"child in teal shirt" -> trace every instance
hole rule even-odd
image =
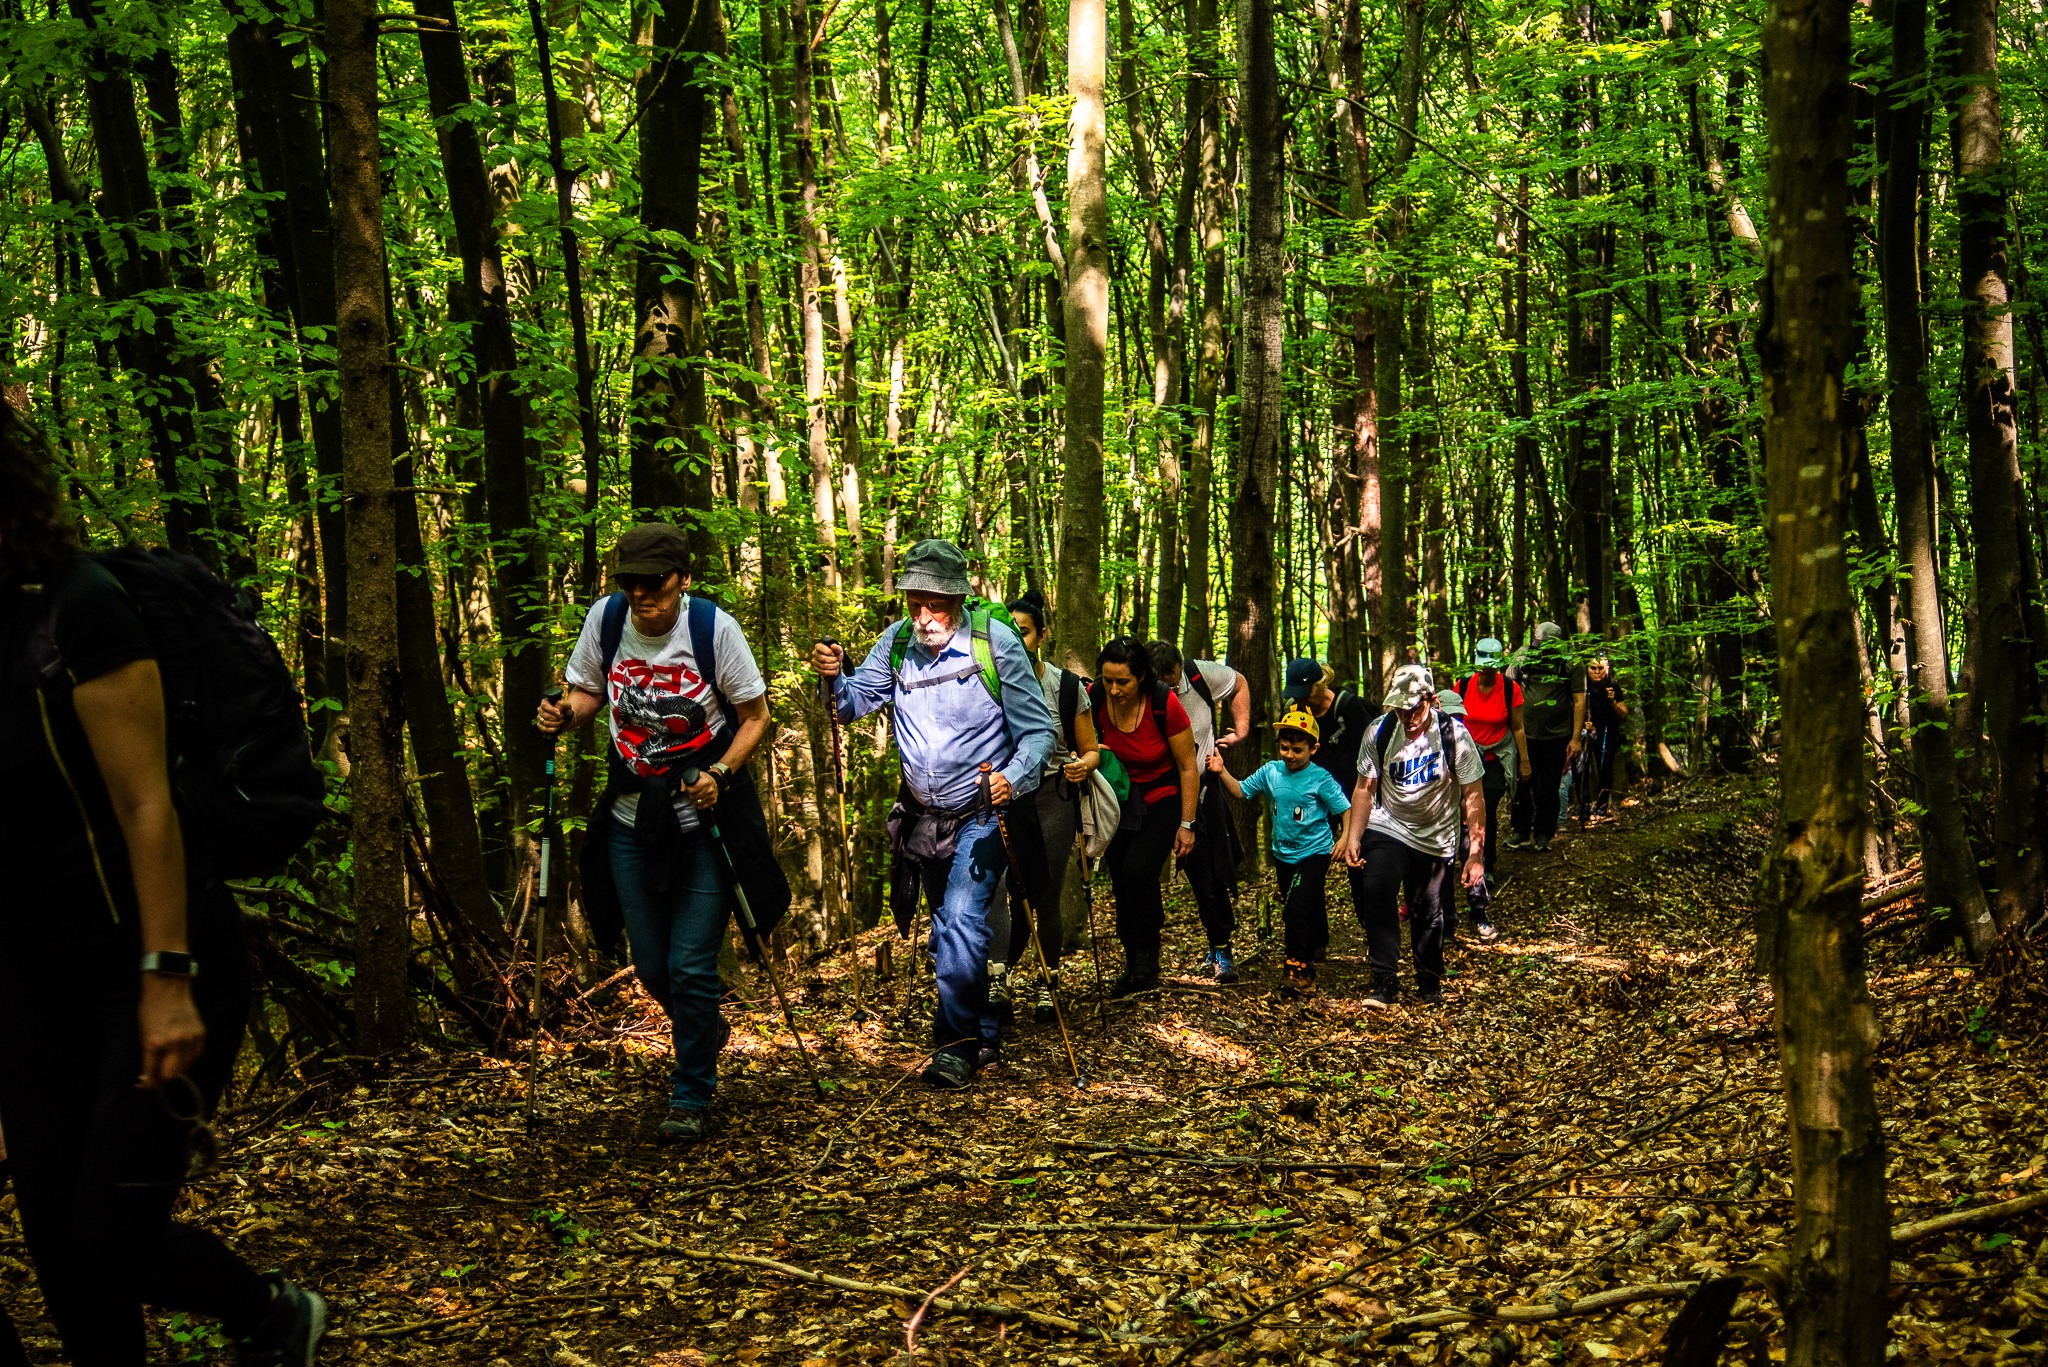
[[[1316,719],[1304,709],[1295,709],[1281,719],[1276,737],[1280,759],[1269,762],[1241,781],[1226,771],[1220,754],[1211,753],[1207,763],[1229,792],[1241,799],[1263,798],[1268,803],[1272,836],[1271,854],[1283,893],[1285,972],[1281,995],[1292,997],[1312,996],[1315,988],[1314,950],[1328,939],[1325,881],[1334,845],[1331,819],[1347,813],[1351,804],[1340,783],[1326,770],[1311,762],[1320,740]]]

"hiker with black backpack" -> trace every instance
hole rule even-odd
[[[1049,975],[1056,974],[1066,936],[1058,917],[1079,826],[1081,789],[1098,766],[1098,746],[1085,677],[1046,662],[1041,653],[1050,640],[1049,615],[1044,600],[1033,591],[1007,604],[1008,611],[1030,656],[1042,691],[1058,727],[1054,748],[1045,765],[1034,798],[1046,858],[1042,879],[1044,902],[1033,904],[1040,914],[1037,929],[1041,974],[1035,986],[1011,982],[1011,970],[1028,951],[1027,911],[1023,904],[1026,883],[1022,878],[1007,878],[1008,894],[991,907],[990,1003],[1000,1017],[1013,1013],[1012,991],[1027,991],[1034,997],[1033,1020],[1041,1025],[1055,1020]]]
[[[233,614],[234,591],[193,560],[143,550],[84,554],[65,518],[55,479],[10,410],[0,403],[0,766],[0,822],[11,879],[0,912],[0,1108],[22,1234],[51,1318],[74,1367],[140,1367],[146,1356],[144,1304],[217,1319],[247,1367],[307,1367],[325,1331],[325,1301],[275,1274],[258,1274],[213,1233],[170,1218],[182,1184],[213,1148],[210,1118],[231,1075],[249,1014],[250,982],[237,905],[222,882],[246,858],[275,851],[259,812],[232,829],[211,822],[241,809],[218,785],[235,763],[211,743],[216,703],[243,704],[250,732],[288,747],[292,731],[270,732],[266,702],[293,706],[298,753],[257,756],[248,779],[261,794],[266,762],[296,781],[273,794],[281,810],[311,790],[316,817],[321,788],[287,670],[252,618]],[[270,692],[239,693],[234,669],[269,672]]]
[[[1175,859],[1191,890],[1209,942],[1204,964],[1206,975],[1223,984],[1238,979],[1231,943],[1235,928],[1234,896],[1239,865],[1244,853],[1226,790],[1207,766],[1210,754],[1227,750],[1245,739],[1250,731],[1250,690],[1240,672],[1224,662],[1184,659],[1180,650],[1167,641],[1153,641],[1149,648],[1153,673],[1170,690],[1189,719],[1200,783],[1193,848]],[[1223,726],[1225,704],[1229,715],[1229,729]]]
[[[1197,749],[1188,714],[1171,689],[1153,674],[1151,649],[1136,636],[1113,638],[1100,649],[1091,697],[1102,750],[1109,756],[1102,764],[1122,803],[1121,823],[1101,862],[1111,879],[1116,911],[1116,932],[1124,951],[1125,967],[1109,991],[1113,999],[1158,987],[1164,910],[1159,877],[1169,854],[1184,859],[1195,850],[1198,794]]]
[[[1327,772],[1347,794],[1356,782],[1358,754],[1367,730],[1380,713],[1376,703],[1338,684],[1336,670],[1312,658],[1295,658],[1288,663],[1282,695],[1289,707],[1305,709],[1316,721],[1322,739],[1313,752],[1310,761]],[[1346,868],[1354,908],[1363,904],[1363,869]],[[1311,965],[1327,958],[1327,917],[1320,920],[1321,936],[1309,951]],[[1343,837],[1344,816],[1338,815],[1329,818],[1333,845]]]
[[[737,881],[745,890],[761,936],[770,932],[790,905],[789,887],[775,860],[749,759],[769,730],[767,687],[739,623],[705,596],[691,594],[692,561],[685,534],[670,524],[638,525],[619,537],[613,593],[591,605],[564,673],[569,689],[559,704],[542,699],[536,725],[551,735],[578,728],[608,706],[607,786],[589,821],[581,866],[593,930],[607,948],[623,927],[639,981],[671,1021],[673,1053],[667,1109],[653,1133],[657,1145],[694,1143],[706,1134],[720,1053],[731,1033],[718,1004],[724,991],[718,964]],[[715,810],[722,841],[712,839],[704,815]]]
[[[1000,1058],[1000,1021],[989,1003],[990,910],[1008,872],[1021,882],[1031,909],[1044,908],[1045,852],[1032,796],[1056,744],[1054,719],[1024,644],[1006,610],[973,597],[966,556],[951,542],[930,538],[910,548],[895,582],[906,598],[907,616],[884,630],[858,667],[848,672],[846,649],[833,641],[814,644],[811,666],[831,684],[842,723],[891,706],[902,779],[889,822],[892,845],[892,909],[906,926],[920,893],[930,907],[935,974],[934,1053],[922,1079],[935,1089],[961,1089]],[[1011,870],[997,809],[1005,813],[1018,866]]]
[[[1524,720],[1524,696],[1521,686],[1504,674],[1505,652],[1502,641],[1489,636],[1478,641],[1474,657],[1475,671],[1459,684],[1456,691],[1464,709],[1465,722],[1480,750],[1485,767],[1483,786],[1485,813],[1484,860],[1489,884],[1473,906],[1483,940],[1495,938],[1485,905],[1490,899],[1495,866],[1502,799],[1512,800],[1518,783],[1528,782],[1534,774]]]
[[[1357,778],[1342,848],[1347,865],[1365,870],[1364,898],[1357,910],[1368,939],[1373,985],[1364,1005],[1384,1011],[1399,1001],[1400,909],[1406,896],[1418,993],[1424,1005],[1440,1005],[1446,903],[1453,897],[1461,815],[1468,849],[1461,878],[1467,888],[1484,887],[1482,760],[1469,731],[1441,711],[1430,671],[1412,663],[1396,670],[1383,703],[1386,714],[1372,728],[1359,752]]]

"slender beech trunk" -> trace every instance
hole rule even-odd
[[[1608,489],[1612,479],[1612,432],[1604,396],[1608,388],[1607,358],[1612,304],[1609,292],[1611,231],[1591,216],[1583,216],[1578,230],[1565,236],[1565,261],[1569,299],[1567,310],[1566,386],[1574,404],[1567,422],[1565,458],[1573,589],[1578,593],[1577,630],[1604,635],[1613,598],[1609,569]],[[1598,131],[1598,78],[1588,75],[1567,86],[1565,121],[1568,145],[1577,163],[1567,175],[1567,197],[1581,204],[1604,194],[1606,185],[1592,149]],[[1600,38],[1594,0],[1577,0],[1571,17],[1580,41],[1590,49]]]
[[[1531,625],[1527,594],[1531,585],[1529,558],[1529,517],[1532,479],[1540,473],[1541,452],[1534,430],[1534,405],[1529,363],[1530,178],[1525,172],[1518,180],[1513,242],[1514,257],[1511,283],[1504,287],[1509,293],[1512,345],[1509,361],[1513,393],[1513,415],[1515,423],[1512,482],[1511,581],[1508,641],[1518,644],[1527,639],[1524,633]],[[1533,107],[1525,102],[1522,121],[1523,136],[1528,137],[1533,121]]]
[[[814,112],[815,92],[811,21],[807,0],[788,0],[789,37],[792,60],[792,137],[796,196],[794,226],[798,241],[798,304],[801,320],[801,359],[807,420],[807,442],[816,535],[822,552],[823,581],[828,589],[836,589],[840,581],[833,466],[825,401],[825,349],[822,304],[824,250]]]
[[[2048,885],[2048,835],[2043,822],[2043,764],[2048,761],[2048,735],[2038,671],[2044,655],[2039,608],[2026,599],[2037,572],[2017,443],[2015,361],[2007,197],[1998,75],[1997,0],[1956,0],[1956,153],[1959,256],[1963,301],[1963,397],[1967,421],[1977,629],[1981,643],[1982,718],[1997,765],[1998,792],[1993,827],[1996,887],[1990,902],[1998,927],[2009,935],[2039,911]]]
[[[1373,386],[1379,439],[1376,481],[1368,479],[1367,498],[1376,482],[1378,494],[1378,537],[1372,537],[1368,527],[1365,554],[1377,562],[1380,582],[1380,607],[1374,626],[1379,643],[1379,683],[1409,658],[1414,629],[1408,551],[1410,498],[1407,459],[1399,441],[1388,443],[1389,428],[1399,434],[1405,361],[1407,270],[1400,260],[1412,228],[1412,201],[1405,189],[1397,191],[1386,226],[1387,245],[1396,262],[1373,305]],[[1397,85],[1395,145],[1385,175],[1397,184],[1413,160],[1423,81],[1424,7],[1420,0],[1404,0],[1402,47]]]
[[[1188,658],[1206,658],[1212,653],[1211,596],[1211,511],[1217,419],[1223,386],[1226,350],[1225,313],[1227,298],[1226,230],[1234,215],[1230,184],[1224,170],[1224,108],[1218,93],[1217,73],[1221,65],[1216,0],[1187,0],[1190,61],[1187,95],[1189,176],[1196,182],[1195,217],[1202,255],[1202,305],[1193,403],[1194,413],[1186,486],[1185,593],[1183,651]]]
[[[1924,284],[1918,225],[1928,113],[1924,85],[1927,73],[1926,0],[1880,0],[1878,10],[1891,35],[1892,68],[1877,105],[1876,128],[1881,175],[1877,223],[1883,310],[1891,468],[1900,553],[1904,570],[1914,737],[1910,752],[1919,789],[1918,827],[1929,903],[1955,914],[1974,958],[1989,954],[1997,934],[1969,841],[1957,784],[1954,738],[1950,728],[1949,653],[1936,554],[1936,504],[1934,430],[1926,379],[1926,338],[1921,313]]]
[[[1849,0],[1774,0],[1763,35],[1769,138],[1770,264],[1758,347],[1763,366],[1772,586],[1783,716],[1780,813],[1763,880],[1760,928],[1772,981],[1793,1159],[1797,1220],[1784,1264],[1788,1367],[1877,1367],[1885,1357],[1890,1248],[1884,1142],[1868,1063],[1878,1026],[1864,977],[1860,905],[1865,802],[1856,634],[1847,562],[1849,408],[1841,400],[1852,345],[1851,309],[1858,282],[1852,268],[1848,166],[1851,142]]]
[[[1106,163],[1107,10],[1105,0],[1070,0],[1068,40],[1069,92],[1073,100],[1068,167],[1067,269],[1064,311],[1067,338],[1063,458],[1055,642],[1059,664],[1069,669],[1088,671],[1102,635],[1103,602],[1099,580],[1105,518],[1103,452],[1109,306],[1109,253]]]
[[[1241,0],[1239,11],[1240,92],[1248,184],[1245,275],[1240,331],[1238,442],[1231,501],[1230,663],[1244,676],[1254,718],[1274,716],[1275,594],[1274,532],[1279,516],[1279,474],[1288,413],[1282,370],[1285,323],[1284,271],[1285,161],[1274,0]],[[1247,773],[1261,759],[1262,743],[1252,740],[1230,752],[1233,767]]]
[[[372,0],[329,0],[325,11],[330,162],[334,209],[334,271],[338,316],[336,341],[343,422],[351,633],[347,646],[353,909],[356,921],[355,1021],[359,1051],[387,1054],[407,1046],[414,1034],[413,1006],[407,974],[411,948],[404,862],[403,699],[399,675],[389,349],[378,127],[377,10]]]

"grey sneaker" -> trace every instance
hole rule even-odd
[[[1049,982],[1042,977],[1038,982],[1036,1000],[1033,1011],[1033,1021],[1040,1025],[1052,1023],[1058,1018],[1051,995]]]
[[[298,1287],[276,1272],[267,1276],[274,1292],[270,1312],[264,1324],[251,1334],[236,1340],[238,1362],[244,1367],[313,1367],[320,1342],[326,1333],[327,1305],[322,1296]]]
[[[921,1079],[926,1085],[939,1090],[962,1090],[971,1084],[975,1067],[969,1060],[949,1049],[938,1053],[922,1073]]]
[[[1495,943],[1499,938],[1499,933],[1494,924],[1489,921],[1479,923],[1478,934],[1482,943],[1489,944]]]
[[[989,964],[989,1006],[992,1013],[1006,1025],[1013,1019],[1015,1010],[1013,992],[1007,965]]]
[[[673,1107],[655,1131],[654,1142],[661,1147],[692,1144],[703,1139],[708,1131],[708,1118],[706,1110],[677,1107]]]
[[[1551,848],[1551,841],[1547,839],[1539,839],[1534,842],[1533,848],[1536,853],[1548,853]]]

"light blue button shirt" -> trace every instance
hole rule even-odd
[[[992,620],[988,628],[1003,699],[998,707],[973,659],[971,628],[964,622],[936,656],[912,637],[898,680],[889,668],[892,647],[899,634],[914,630],[905,620],[886,629],[854,672],[838,676],[835,694],[841,721],[852,721],[892,702],[895,706],[895,726],[904,780],[921,803],[940,809],[964,808],[978,796],[980,765],[985,762],[1005,777],[1016,795],[1032,792],[1056,740],[1056,725],[1022,641],[1005,623]]]

